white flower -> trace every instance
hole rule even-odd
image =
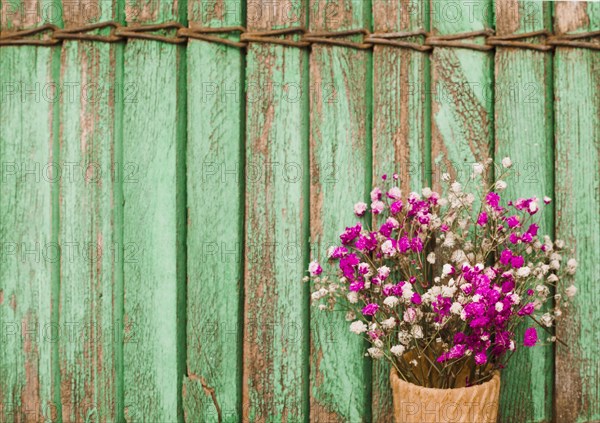
[[[564,248],[565,244],[565,242],[563,240],[559,239],[560,240],[556,240],[555,245],[558,249],[560,249]]]
[[[558,270],[560,267],[560,262],[557,260],[551,260],[549,265],[551,269],[556,270]]]
[[[457,289],[457,287],[455,286],[442,286],[441,291],[442,291],[441,294],[443,297],[449,297],[447,298],[453,297]]]
[[[428,263],[434,264],[436,260],[436,257],[434,252],[430,252],[432,253],[429,253],[426,259]]]
[[[360,321],[357,320],[350,324],[350,331],[358,335],[367,331],[367,326],[364,322]]]
[[[414,322],[416,319],[416,311],[412,308],[407,308],[404,313],[403,318],[405,322],[410,323]]]
[[[512,162],[510,158],[511,157],[506,157],[502,159],[502,164],[504,168],[510,168],[512,166]]]
[[[374,359],[379,359],[383,357],[384,355],[384,354],[382,350],[378,348],[372,347],[367,350],[369,355]]]
[[[531,271],[531,270],[528,266],[524,266],[517,269],[516,275],[520,277],[526,277],[530,275]]]
[[[449,173],[442,173],[441,177],[442,181],[446,182],[450,181],[450,177]]]
[[[495,184],[495,186],[496,190],[501,191],[507,188],[507,184],[506,182],[502,180],[498,180]]]
[[[411,285],[409,284],[404,284],[402,287],[402,296],[403,298],[408,300],[411,299],[414,293],[414,292]]]
[[[314,300],[319,300],[321,297],[320,291],[316,291],[311,294],[311,298]]]
[[[575,296],[577,291],[577,287],[573,285],[572,285],[565,289],[565,291],[567,296],[569,297],[573,297]]]
[[[319,304],[319,307],[318,307],[320,311],[323,311],[327,309],[327,305],[325,304]]]
[[[532,201],[529,205],[529,212],[531,213],[535,213],[539,210],[538,203],[537,201]]]
[[[511,340],[509,344],[509,350],[511,351],[515,350],[515,344],[513,340]]]
[[[404,354],[405,348],[403,345],[395,345],[391,347],[390,352],[396,356],[400,357],[401,356]]]
[[[574,274],[576,270],[578,264],[576,260],[573,258],[572,258],[567,261],[567,272],[570,274]]]
[[[450,248],[454,247],[455,243],[454,233],[449,232],[445,235],[445,239],[442,245],[445,247]]]
[[[472,302],[479,302],[482,298],[483,297],[479,294],[475,294],[472,298]]]
[[[392,308],[396,306],[397,305],[399,301],[397,297],[395,296],[389,296],[384,299],[383,304],[387,306]]]
[[[432,190],[428,187],[426,187],[422,189],[422,194],[424,198],[430,198],[432,194]]]
[[[548,327],[552,326],[553,318],[549,313],[546,313],[541,316],[540,320],[542,324]]]
[[[367,204],[363,202],[359,202],[354,205],[354,213],[358,216],[363,216],[365,213],[367,209]]]
[[[394,317],[391,317],[381,322],[381,326],[385,329],[391,329],[396,326],[396,321]]]
[[[412,338],[410,334],[405,330],[401,330],[398,334],[398,341],[405,345],[409,344]]]
[[[402,193],[400,188],[398,187],[392,187],[387,193],[389,197],[395,200],[398,200],[402,198]]]
[[[558,281],[558,277],[554,274],[550,274],[552,275],[548,276],[547,281],[551,283],[553,283],[557,281]]]
[[[411,332],[415,339],[419,339],[423,338],[423,334],[422,327],[418,325],[416,325],[412,327]]]
[[[348,293],[347,296],[348,301],[352,304],[356,304],[358,301],[358,293],[353,291]]]
[[[451,257],[451,260],[458,264],[463,264],[466,260],[467,262],[467,258],[463,250],[457,250],[455,251],[454,251]]]
[[[383,253],[389,256],[393,256],[397,253],[396,252],[395,248],[394,248],[391,240],[388,240],[384,242],[381,247]]]
[[[355,313],[351,311],[348,311],[345,317],[346,322],[347,321],[351,321],[355,319],[356,317]]]
[[[514,293],[510,295],[510,301],[514,304],[520,304],[521,300],[521,298],[518,294]]]
[[[460,314],[460,316],[461,320],[466,321],[467,318],[467,314],[465,310],[463,309]]]
[[[476,175],[480,175],[483,173],[484,169],[484,168],[483,164],[479,163],[475,163],[474,165],[473,163],[473,171]]]
[[[456,181],[451,184],[451,188],[452,192],[456,193],[460,193],[462,189],[462,187],[460,183]]]
[[[381,339],[377,339],[372,343],[378,348],[382,348],[384,344],[382,340]]]
[[[450,312],[453,314],[459,315],[462,311],[463,309],[462,305],[458,302],[454,302],[451,306],[450,308]]]
[[[495,309],[497,312],[501,312],[504,308],[504,304],[501,302],[497,302],[495,305]]]
[[[447,263],[443,265],[442,270],[443,275],[449,275],[454,273],[454,269],[453,266]]]

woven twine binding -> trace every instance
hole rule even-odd
[[[302,48],[308,48],[315,44],[330,45],[365,50],[371,49],[377,45],[416,50],[422,52],[430,52],[434,47],[460,48],[481,51],[491,51],[498,47],[509,47],[547,52],[559,47],[564,47],[600,50],[600,43],[595,41],[600,35],[600,30],[573,34],[562,34],[556,35],[544,30],[518,34],[502,35],[494,35],[494,31],[489,29],[446,35],[438,35],[421,30],[404,32],[372,33],[365,28],[340,31],[309,31],[301,27],[288,28],[251,32],[242,26],[215,28],[198,27],[188,28],[177,22],[169,22],[158,24],[126,26],[113,21],[61,29],[49,23],[32,29],[0,33],[0,46],[19,45],[52,46],[60,44],[66,40],[76,40],[115,43],[113,42],[125,42],[130,39],[142,39],[158,41],[173,44],[185,44],[191,39],[207,41],[242,49],[253,43],[267,43]],[[104,35],[97,32],[107,29],[109,33]]]
[[[396,423],[496,423],[498,411],[500,388],[500,373],[496,372],[491,380],[482,384],[466,388],[444,389],[425,388],[405,381],[397,374],[396,370],[392,369],[390,379],[393,395],[394,418]]]

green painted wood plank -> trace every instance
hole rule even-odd
[[[244,252],[245,266],[243,409],[245,421],[276,422],[282,421],[299,422],[307,418],[307,334],[308,290],[297,275],[302,275],[307,264],[308,184],[308,144],[307,51],[279,45],[252,43],[247,51],[247,79],[245,242]],[[252,31],[301,26],[306,16],[305,3],[301,1],[282,1],[255,3],[253,9],[248,8],[247,27]]]
[[[418,191],[428,184],[428,173],[430,158],[430,122],[429,57],[426,53],[380,45],[373,49],[373,177],[376,181],[384,174],[399,173],[402,192]],[[427,2],[422,2],[417,6],[413,1],[391,2],[387,0],[373,0],[373,12],[374,32],[393,32],[427,30],[429,25],[429,11]],[[373,361],[373,420],[377,422],[392,422],[393,416],[391,389],[389,382],[390,366],[387,361]]]
[[[551,55],[531,50],[508,48],[497,48],[495,63],[495,155],[497,164],[503,157],[510,156],[513,161],[513,171],[508,179],[509,187],[505,192],[508,198],[553,196],[553,168],[552,78]],[[500,421],[542,422],[552,420],[552,402],[547,400],[553,396],[554,363],[553,343],[531,349],[521,348],[517,350],[509,365],[502,373],[502,379]],[[496,2],[496,25],[499,36],[547,29],[551,30],[551,2]],[[540,222],[542,233],[553,233],[553,209],[552,204],[544,209],[545,213]],[[522,339],[524,327],[516,335],[518,339]]]
[[[331,245],[338,245],[344,222],[353,222],[353,204],[367,198],[371,183],[371,53],[333,46],[313,45],[310,60],[311,85],[317,89],[332,86],[334,94],[330,99],[319,95],[311,96],[311,243],[314,247],[313,256],[326,261],[326,249]],[[346,328],[345,313],[325,314],[314,309],[311,314],[311,421],[369,421],[371,412],[371,361],[364,357],[365,346],[360,338],[352,335]],[[313,0],[310,6],[310,30],[315,31],[328,30],[332,31],[370,27],[371,2],[361,0],[332,2]]]
[[[433,185],[438,190],[440,186],[440,177],[443,172],[447,172],[463,184],[467,184],[473,163],[484,161],[491,156],[493,143],[493,53],[454,48],[436,47],[431,55],[432,84],[432,161]],[[430,4],[430,19],[432,32],[442,35],[460,33],[481,30],[492,26],[493,13],[491,0],[462,0],[450,2],[438,0],[432,0]],[[469,42],[482,43],[480,38]]]
[[[117,284],[121,274],[121,256],[116,218],[122,204],[118,203],[115,191],[120,190],[121,174],[115,172],[117,165],[114,126],[116,94],[115,70],[117,45],[83,42],[65,42],[61,57],[61,87],[71,87],[71,91],[60,98],[60,118],[61,124],[59,161],[63,170],[60,180],[60,224],[59,243],[64,251],[61,258],[60,325],[64,330],[59,342],[62,416],[63,422],[82,421],[90,418],[99,421],[116,421],[119,410],[117,393],[121,375],[117,373],[117,363],[122,341],[120,308],[122,293]],[[114,19],[115,11],[111,2],[99,3],[87,13],[67,2],[63,2],[65,26],[74,26]]]
[[[578,271],[572,281],[578,289],[573,306],[558,324],[557,335],[570,346],[557,345],[556,355],[555,406],[557,423],[600,421],[600,372],[597,359],[600,353],[598,295],[598,275],[600,271],[598,256],[600,249],[600,143],[600,52],[580,49],[558,48],[555,53],[555,116],[557,223],[557,237],[575,246],[575,253],[578,263]],[[558,34],[600,30],[600,3],[584,2],[574,3],[560,2],[556,4],[555,30]]]
[[[58,110],[55,103],[58,93],[55,89],[58,77],[59,52],[56,48],[22,47],[0,48],[0,84],[2,95],[0,99],[0,159],[2,163],[2,173],[0,181],[0,237],[2,244],[2,255],[0,263],[0,323],[2,327],[2,354],[0,358],[0,418],[6,421],[33,422],[60,415],[60,398],[57,386],[58,374],[56,349],[58,300],[57,295],[58,282],[57,275],[59,253],[56,242],[56,231],[58,219],[56,203],[58,175],[54,160],[57,151],[58,129]],[[1,32],[31,28],[42,24],[42,16],[34,11],[27,14],[19,12],[26,4],[14,2],[15,13],[2,13]],[[55,7],[51,2],[33,2],[27,7]],[[51,23],[61,25],[60,19]]]
[[[186,422],[217,422],[220,414],[223,422],[236,422],[241,419],[242,407],[241,389],[242,367],[241,363],[243,326],[242,316],[243,270],[242,250],[243,246],[244,192],[244,61],[243,50],[208,42],[195,40],[189,42],[187,49],[188,71],[188,142],[187,147],[188,233],[187,376],[184,381],[183,400]],[[218,27],[242,25],[242,1],[225,1],[227,14],[198,0],[189,3],[189,19],[192,26]]]
[[[181,384],[185,363],[181,356],[185,354],[185,304],[181,304],[185,286],[185,160],[186,79],[185,52],[183,47],[147,40],[129,40],[125,49],[124,88],[135,91],[135,101],[124,103],[124,166],[129,183],[124,183],[124,247],[125,251],[124,276],[124,315],[125,336],[124,355],[125,417],[127,421],[174,422],[183,420],[181,404]],[[164,1],[138,5],[126,3],[126,15],[128,24],[185,20],[184,3]]]

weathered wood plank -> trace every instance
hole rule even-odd
[[[373,177],[377,182],[383,174],[399,173],[400,177],[400,185],[405,193],[414,190],[418,191],[428,184],[428,172],[430,164],[430,120],[429,59],[428,54],[407,49],[399,49],[383,45],[374,47],[373,57]],[[372,4],[374,25],[374,32],[393,32],[427,30],[429,23],[429,10],[427,2],[374,0]],[[373,422],[392,422],[393,416],[391,389],[389,382],[390,366],[387,361],[373,361]]]
[[[431,89],[433,94],[432,103],[432,156],[433,186],[439,190],[441,173],[446,172],[463,184],[468,182],[472,164],[476,162],[482,162],[491,157],[493,142],[493,53],[464,49],[439,47],[434,49],[431,59],[432,78]],[[430,16],[431,28],[434,33],[441,35],[453,34],[481,30],[492,27],[493,9],[492,0],[462,0],[449,2],[440,0],[432,0],[430,4]],[[465,42],[482,43],[481,38]]]
[[[243,277],[244,159],[244,59],[242,50],[203,41],[190,41],[187,48],[188,70],[188,134],[187,154],[188,226],[187,376],[184,380],[183,403],[186,422],[217,422],[221,416],[223,422],[239,422],[242,414],[242,342],[243,328],[242,311]],[[228,0],[219,4],[196,0],[189,3],[189,19],[192,26],[217,27],[242,25],[242,2]]]
[[[557,423],[600,421],[600,368],[597,363],[600,352],[600,331],[598,305],[599,300],[598,287],[600,236],[600,133],[600,52],[582,49],[558,48],[555,54],[555,132],[556,154],[557,236],[574,246],[578,264],[578,271],[572,281],[578,289],[573,307],[564,315],[557,328],[557,335],[570,346],[557,345],[556,356],[555,406]],[[560,34],[600,30],[600,4],[591,2],[557,2],[555,13],[555,31]]]
[[[553,168],[552,75],[551,56],[547,53],[530,50],[498,47],[495,62],[495,155],[497,164],[503,157],[510,156],[513,161],[513,169],[506,195],[510,198],[553,195]],[[552,421],[552,403],[547,399],[552,397],[553,389],[554,359],[553,344],[547,343],[535,348],[519,348],[503,373],[500,420],[504,422],[520,421],[527,422]],[[551,2],[514,2],[496,2],[496,26],[498,35],[516,34],[546,29],[551,31]],[[543,233],[553,233],[553,204],[544,208],[544,217],[539,221]],[[515,335],[521,340],[524,327]]]
[[[311,178],[311,243],[314,247],[313,256],[326,261],[326,247],[339,244],[338,234],[343,230],[343,222],[353,221],[353,203],[367,198],[368,188],[371,184],[371,53],[333,46],[313,45],[310,60],[310,72],[313,89],[310,106],[311,129],[310,134]],[[346,330],[345,314],[341,311],[334,316],[313,311],[311,315],[311,421],[349,421],[356,422],[369,420],[371,411],[371,361],[363,357],[365,350],[362,340]],[[333,2],[312,0],[310,10],[310,30],[315,31],[332,31],[370,27],[371,3],[360,0]],[[321,95],[321,87],[332,87],[334,95],[328,98]]]
[[[55,102],[61,92],[57,88],[60,52],[57,48],[20,46],[0,48],[0,84],[2,95],[0,102],[0,159],[2,163],[0,186],[0,236],[2,243],[0,274],[0,323],[2,327],[2,353],[0,357],[0,418],[5,421],[24,422],[36,422],[51,416],[55,418],[61,413],[57,382],[56,351],[58,304],[57,291],[58,285],[57,272],[60,253],[56,243],[56,232],[58,219],[56,206],[58,171],[55,161],[58,137],[58,110]],[[4,7],[0,24],[1,32],[32,28],[42,23],[42,15],[35,10],[57,6],[46,2],[27,2],[13,2],[10,9]],[[25,8],[31,11],[27,14],[22,12]],[[61,25],[60,19],[53,24]]]
[[[61,258],[60,323],[62,330],[59,342],[62,418],[64,422],[78,422],[90,417],[99,421],[115,421],[121,409],[117,393],[121,375],[117,371],[117,357],[121,350],[121,311],[118,307],[123,293],[117,286],[121,273],[122,256],[118,245],[120,229],[114,220],[122,205],[116,201],[116,191],[120,190],[121,174],[114,172],[117,165],[114,125],[117,90],[115,75],[117,46],[83,41],[65,43],[61,57],[61,87],[72,87],[70,92],[63,91],[60,103],[60,163],[63,171],[60,180],[60,227],[59,240],[63,253]],[[68,2],[63,2],[65,26],[74,26],[114,19],[116,13],[111,2],[101,2],[84,10]]]
[[[129,421],[174,422],[183,420],[181,404],[181,385],[184,371],[185,337],[185,305],[183,300],[185,289],[185,145],[186,122],[185,52],[183,47],[147,40],[130,40],[125,47],[124,87],[131,87],[137,93],[135,102],[126,102],[124,110],[124,167],[128,183],[124,183],[124,292],[124,313],[125,337],[124,354],[125,418]],[[127,24],[156,23],[177,20],[185,22],[185,3],[162,1],[140,4],[126,3]]]
[[[248,48],[247,58],[246,203],[244,341],[243,412],[245,421],[303,421],[306,417],[307,394],[305,382],[307,378],[307,287],[298,279],[307,264],[306,252],[308,215],[308,181],[306,176],[308,163],[307,100],[307,52],[297,48],[254,43]],[[304,1],[261,1],[248,8],[247,27],[255,31],[276,28],[298,27],[303,24],[306,14]]]

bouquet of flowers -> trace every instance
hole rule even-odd
[[[314,287],[311,300],[322,310],[345,309],[350,331],[367,339],[370,344],[367,354],[374,359],[388,359],[404,381],[425,387],[448,388],[477,385],[491,379],[494,373],[505,366],[517,348],[533,346],[541,341],[541,334],[547,332],[546,342],[556,342],[551,326],[577,290],[569,281],[577,266],[575,259],[565,257],[565,242],[538,235],[540,208],[551,202],[551,198],[521,198],[507,202],[501,194],[508,184],[503,180],[512,164],[509,157],[503,159],[500,176],[491,184],[485,182],[493,166],[491,161],[475,164],[471,178],[475,193],[465,192],[459,182],[451,182],[448,174],[442,175],[444,195],[425,187],[420,193],[412,192],[405,198],[398,185],[398,174],[390,178],[382,175],[382,186],[372,189],[370,209],[363,201],[354,205],[354,214],[363,221],[347,227],[340,237],[340,244],[327,249],[328,261],[337,267],[336,276],[325,276],[318,261],[311,262],[308,271]],[[517,327],[522,323],[527,324],[523,337],[516,338]]]

